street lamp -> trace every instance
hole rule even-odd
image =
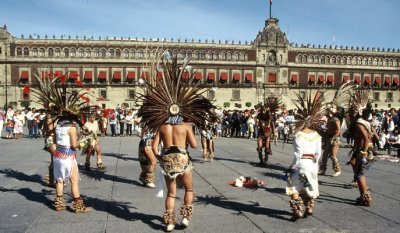
[[[5,104],[4,108],[5,110],[8,106],[8,77],[7,79],[8,73],[8,64],[7,60],[8,54],[8,47],[6,43],[5,54]]]

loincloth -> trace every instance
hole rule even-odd
[[[160,164],[161,170],[164,175],[169,177],[170,179],[174,179],[178,176],[189,172],[193,169],[193,166],[185,149],[183,149],[176,147],[171,147],[167,149],[163,149],[163,152],[160,160]]]

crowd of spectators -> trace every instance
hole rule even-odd
[[[42,136],[42,128],[46,113],[41,110],[37,111],[35,108],[19,109],[14,109],[10,106],[5,110],[0,108],[0,134],[3,138],[10,139],[20,139],[24,136],[30,138],[37,138]],[[217,109],[218,121],[214,123],[214,137],[243,138],[250,139],[257,138],[259,124],[258,126],[257,116],[259,109],[254,108],[242,110]],[[394,147],[400,147],[400,110],[392,108],[388,110],[380,109],[374,109],[368,118],[377,135],[374,139],[374,146],[379,150],[387,150],[389,155]],[[141,132],[139,125],[140,120],[137,116],[137,110],[123,107],[118,105],[115,109],[98,109],[97,114],[103,136],[131,136]],[[272,116],[276,129],[272,137],[275,142],[279,140],[288,143],[293,135],[294,110],[280,110]],[[342,141],[345,146],[352,147],[352,140],[346,132],[348,124],[348,117],[345,117],[342,122]],[[107,128],[110,129],[111,134],[107,134]],[[195,132],[198,133],[198,128]]]

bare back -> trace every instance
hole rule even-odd
[[[162,142],[164,148],[168,148],[172,146],[176,146],[182,148],[186,148],[187,143],[188,145],[195,149],[198,147],[191,125],[187,123],[183,122],[182,124],[178,125],[163,124],[159,129],[156,134],[153,143],[153,152],[158,155],[158,145]]]

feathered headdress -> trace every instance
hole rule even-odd
[[[299,93],[296,93],[297,97],[297,100],[294,100],[294,103],[297,108],[297,112],[295,115],[295,132],[299,131],[307,127],[308,128],[318,131],[321,125],[325,123],[323,119],[326,113],[326,109],[324,107],[324,99],[321,94],[319,89],[316,93],[312,99],[311,91],[311,89],[309,94],[304,100]]]
[[[327,110],[330,112],[335,113],[339,111],[339,109],[347,110],[350,106],[350,103],[351,91],[354,87],[354,86],[353,82],[349,81],[341,85],[339,89],[335,92],[335,95],[332,101],[327,104]]]
[[[278,97],[274,95],[271,95],[266,98],[264,103],[264,107],[269,109],[270,113],[275,113],[281,106],[282,105],[281,98]]]
[[[363,110],[366,108],[369,102],[369,98],[371,91],[371,89],[364,89],[360,87],[356,87],[358,88],[354,88],[350,95],[350,106],[354,111],[360,115],[362,115]]]
[[[32,96],[36,98],[37,103],[43,106],[44,110],[49,114],[50,114],[55,122],[61,119],[66,119],[75,120],[79,124],[81,124],[80,113],[89,113],[94,107],[89,104],[90,98],[87,96],[90,94],[83,89],[72,92],[67,91],[65,81],[65,75],[57,76],[52,76],[40,77],[36,73],[35,76],[39,83],[39,86],[31,89]]]
[[[205,127],[206,121],[214,122],[213,116],[216,116],[212,110],[216,108],[209,100],[202,95],[209,89],[201,88],[194,81],[194,71],[189,75],[191,67],[187,66],[188,60],[184,60],[182,65],[178,65],[178,60],[176,56],[172,58],[168,52],[165,52],[160,59],[153,62],[149,68],[151,72],[149,80],[143,80],[144,95],[139,94],[138,102],[141,106],[138,112],[143,128],[152,131],[157,130],[163,123],[174,124],[179,124],[184,120],[192,123],[201,128]],[[164,76],[159,76],[161,72]]]

